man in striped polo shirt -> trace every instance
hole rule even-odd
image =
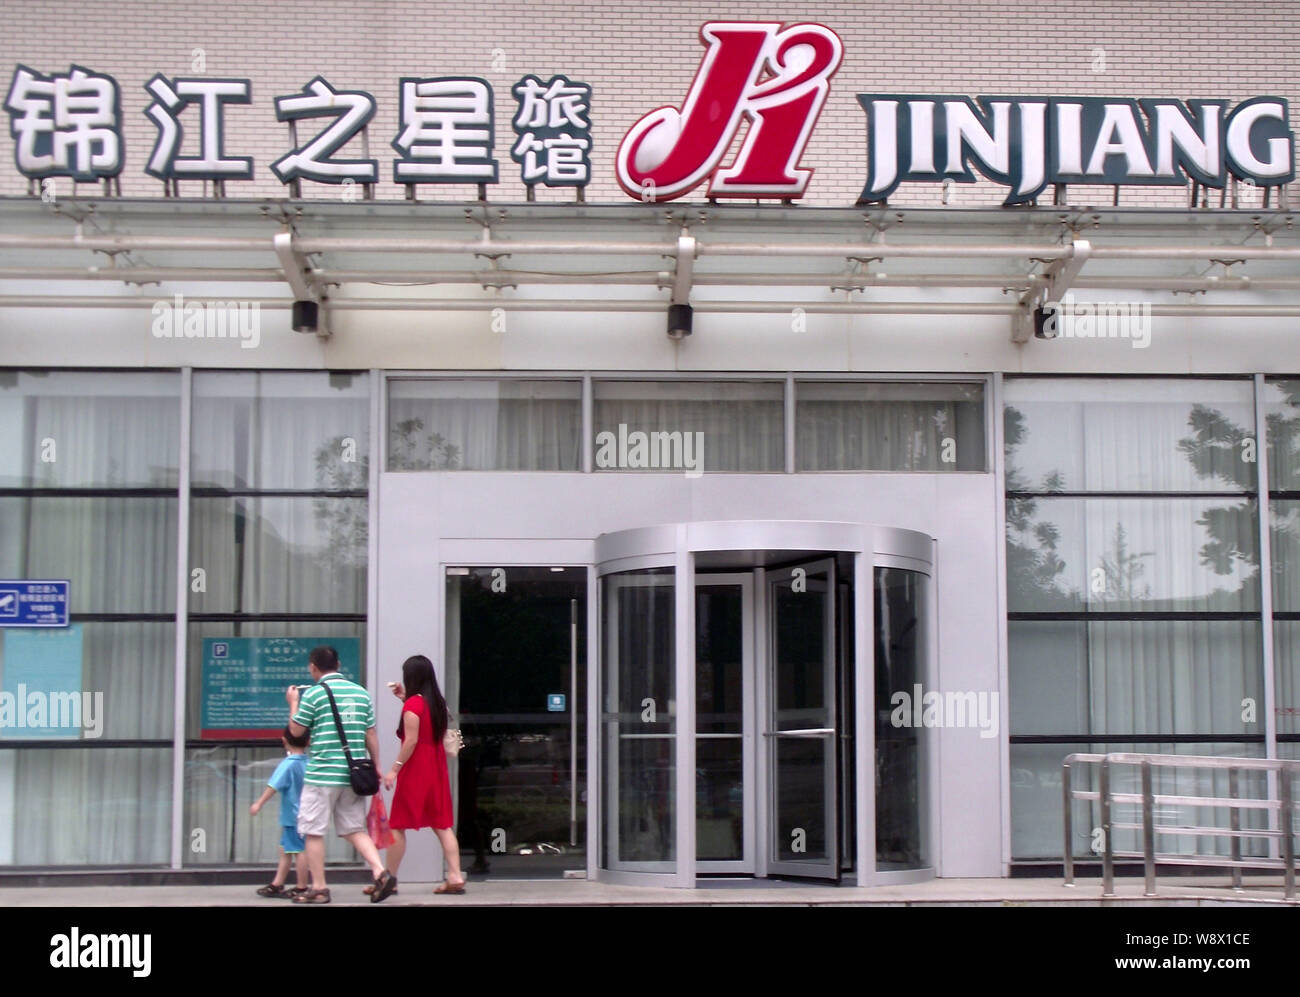
[[[367,800],[352,791],[347,760],[324,685],[329,684],[353,758],[368,752],[378,770],[380,762],[373,704],[366,690],[339,673],[338,653],[332,646],[318,646],[309,653],[309,671],[316,684],[300,695],[297,686],[290,686],[286,694],[291,716],[289,727],[296,736],[311,731],[310,751],[299,808],[298,831],[306,840],[305,850],[312,883],[310,892],[295,902],[329,903],[330,897],[325,878],[325,848],[323,839],[332,812],[336,833],[351,843],[371,869],[376,880],[373,898],[383,899],[392,892],[387,883],[391,879],[367,830]]]

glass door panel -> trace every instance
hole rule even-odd
[[[839,877],[839,833],[837,779],[839,750],[836,699],[836,589],[834,560],[824,559],[772,570],[768,575],[769,685],[767,730],[770,805],[768,826],[769,872],[830,879]]]
[[[602,837],[605,869],[643,872],[674,872],[676,867],[675,748],[676,725],[674,576],[671,567],[610,574],[603,579],[602,599],[604,653],[601,709],[603,818]]]
[[[751,578],[747,575],[699,575],[696,584],[696,855],[698,872],[752,872],[753,862],[750,842],[752,825],[750,789],[752,722],[750,675],[752,666]]]

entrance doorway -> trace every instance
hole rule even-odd
[[[586,711],[586,605],[588,568],[507,566],[446,567],[446,700],[466,743],[457,758],[449,759],[463,869],[474,878],[558,878],[586,868],[586,729],[581,720]]]
[[[843,610],[851,606],[851,586],[830,556],[738,573],[714,573],[697,567],[695,587],[696,677],[696,868],[697,874],[778,874],[836,880],[851,856],[853,808],[844,806],[845,778],[852,765],[852,715],[841,708],[851,701],[851,629],[840,626]]]
[[[887,731],[893,687],[930,681],[928,589],[932,572],[932,540],[918,533],[851,524],[773,523],[687,523],[606,535],[597,540],[600,605],[600,663],[592,687],[600,712],[590,720],[599,766],[592,779],[599,816],[592,827],[599,840],[596,875],[605,880],[688,886],[719,876],[786,877],[864,884],[932,876],[929,854],[929,744],[924,731]]]

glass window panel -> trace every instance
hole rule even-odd
[[[1243,440],[1254,437],[1253,384],[1248,380],[1172,379],[1008,378],[1005,383],[1005,438],[1007,489],[1013,491],[1255,491],[1257,463],[1244,458]]]
[[[191,570],[203,569],[205,591],[190,593],[191,612],[279,613],[284,612],[357,613],[366,612],[367,499],[361,498],[305,497],[244,497],[236,498],[195,498],[191,504]]]
[[[285,756],[284,748],[206,746],[187,749],[184,780],[184,812],[186,830],[203,829],[205,848],[200,851],[184,848],[184,860],[187,865],[235,864],[266,866],[269,874],[279,859],[279,793],[255,816],[249,815],[249,807],[261,795],[277,765]],[[355,864],[360,861],[353,847],[332,832],[325,835],[327,862]],[[294,885],[295,872],[290,868],[288,887]]]
[[[1275,641],[1274,650],[1275,676],[1275,704],[1278,735],[1300,735],[1300,620],[1276,621],[1274,628]]]
[[[362,675],[367,675],[365,624],[359,621],[276,621],[229,622],[203,621],[191,623],[189,627],[187,667],[187,739],[199,739],[201,730],[202,700],[203,641],[206,638],[270,638],[275,637],[320,638],[323,643],[332,643],[336,638],[349,637],[359,639]],[[301,682],[306,685],[312,681],[304,664]],[[284,719],[288,721],[288,708],[286,703]]]
[[[986,469],[984,395],[983,384],[954,382],[863,382],[799,381],[796,386],[797,467],[801,471],[981,471]]]
[[[71,613],[152,613],[172,611],[175,605],[176,539],[176,498],[121,497],[90,498],[43,496],[0,498],[0,577],[69,580]]]
[[[1262,744],[1236,743],[1084,744],[1011,744],[1012,861],[1061,860],[1064,845],[1062,763],[1070,753],[1113,753],[1130,752],[1258,758],[1263,756]],[[1154,769],[1153,789],[1157,794],[1227,797],[1228,771]],[[1100,851],[1093,852],[1094,830],[1100,826],[1099,808],[1094,801],[1075,801],[1072,808],[1072,853],[1078,858],[1100,860]],[[1158,839],[1159,850],[1189,855],[1230,856],[1230,839],[1225,836],[1163,836]],[[1163,804],[1159,820],[1170,825],[1229,827],[1226,809]],[[1113,769],[1112,793],[1140,793],[1140,771],[1135,765]],[[1097,791],[1098,764],[1076,763],[1071,772],[1071,789]],[[1243,797],[1265,798],[1266,782],[1258,772],[1240,775],[1240,792]],[[1140,830],[1114,829],[1113,847],[1118,851],[1141,851]],[[1117,803],[1112,806],[1113,823],[1141,823],[1140,805]],[[1267,856],[1267,840],[1257,838],[1243,838],[1243,856]],[[1242,828],[1266,828],[1267,813],[1243,810]]]
[[[1243,699],[1263,703],[1262,654],[1257,620],[1133,621],[1014,621],[1009,622],[1009,681],[1012,734],[1060,735],[1115,734],[1169,735],[1264,734],[1264,717],[1258,707],[1253,721],[1243,721]]]
[[[581,469],[581,382],[568,380],[468,379],[394,379],[389,382],[388,425],[388,471],[487,470],[577,471]]]
[[[1300,500],[1288,499],[1273,499],[1270,503],[1274,607],[1275,612],[1300,612]]]
[[[369,414],[369,376],[367,372],[196,372],[193,377],[192,446],[192,483],[194,488],[365,490],[368,484]]]
[[[1007,500],[1008,601],[1010,611],[1191,611],[1255,611],[1259,610],[1257,503],[1249,499],[1084,499],[1039,497]]]
[[[594,382],[594,462],[596,469],[631,470],[679,469],[710,472],[784,472],[784,382],[777,381],[606,380]]]
[[[180,378],[177,372],[0,371],[0,423],[6,430],[0,437],[0,487],[70,488],[75,487],[176,487],[179,452]]]
[[[174,623],[127,621],[75,623],[60,635],[79,645],[80,681],[75,685],[81,694],[79,712],[80,728],[60,732],[62,736],[125,740],[171,738],[174,661]],[[66,643],[61,650],[60,682],[41,686],[37,674],[48,666],[46,657],[33,656],[29,650],[14,654],[18,631],[0,629],[0,676],[4,676],[3,688],[13,693],[21,681],[30,693],[33,689],[47,694],[72,691],[69,679],[75,677],[76,663],[67,659]],[[5,729],[3,736],[18,737],[29,736],[22,730]],[[66,721],[71,716],[65,711],[58,715]]]
[[[165,864],[170,860],[172,755],[170,748],[79,748],[0,750],[0,864],[19,866],[137,866]]]
[[[1264,392],[1264,404],[1269,454],[1269,488],[1279,490],[1300,490],[1300,378],[1287,379],[1268,379]]]

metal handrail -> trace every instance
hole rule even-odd
[[[1212,756],[1198,756],[1134,753],[1072,753],[1064,759],[1062,777],[1064,816],[1064,880],[1066,886],[1074,886],[1072,803],[1077,800],[1098,801],[1100,808],[1100,828],[1102,833],[1103,897],[1114,897],[1114,858],[1143,858],[1145,896],[1155,896],[1155,868],[1157,864],[1229,867],[1232,871],[1232,886],[1241,888],[1241,869],[1276,869],[1283,873],[1285,899],[1296,899],[1296,802],[1293,782],[1300,774],[1300,761]],[[1228,797],[1154,793],[1152,769],[1227,770],[1229,784]],[[1221,808],[1228,810],[1229,828],[1155,824],[1154,810],[1156,803]],[[1224,858],[1157,852],[1156,835],[1217,836],[1230,838],[1231,858]],[[1141,793],[1115,793],[1111,791],[1111,766],[1139,766]],[[1240,797],[1238,776],[1241,771],[1257,771],[1267,773],[1267,797]],[[1280,842],[1280,856],[1241,858],[1241,839],[1256,838]],[[1075,790],[1072,786],[1072,765],[1099,764],[1098,790]],[[1277,815],[1276,828],[1242,829],[1240,815],[1241,810],[1260,810]],[[1116,829],[1141,830],[1142,851],[1115,851],[1111,832]],[[1112,805],[1116,803],[1141,803],[1143,817],[1140,824],[1112,822]]]

